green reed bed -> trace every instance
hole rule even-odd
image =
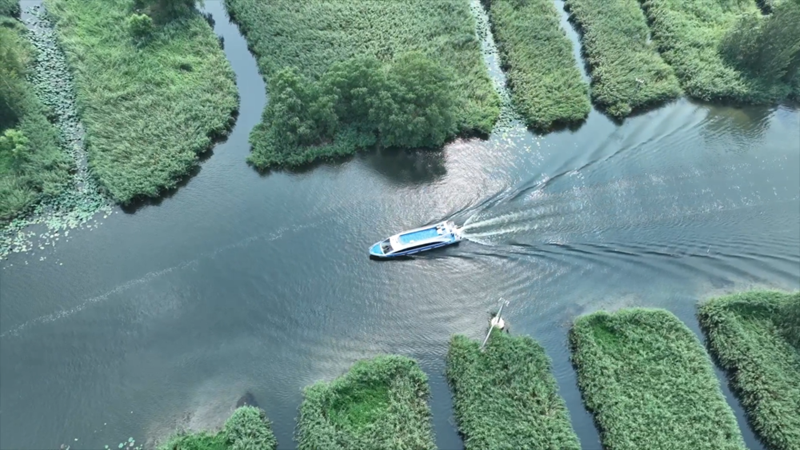
[[[587,407],[593,414],[600,430],[604,448],[612,450],[632,449],[697,450],[745,449],[734,415],[723,396],[709,357],[698,339],[677,317],[665,310],[633,308],[614,313],[600,312],[577,318],[570,333],[573,361],[578,373],[578,383]]]
[[[250,406],[238,407],[225,424],[223,429],[216,433],[204,432],[177,435],[158,447],[159,450],[276,450],[277,442],[271,429],[271,423],[267,418],[263,410]]]
[[[30,81],[33,67],[40,55],[27,38],[27,30],[20,22],[9,17],[0,17],[0,225],[28,210],[43,198],[59,195],[68,185],[70,180],[70,159],[59,146],[60,140],[57,128],[50,123],[47,116],[52,114],[40,101],[35,84]]]
[[[562,398],[558,395],[556,382],[551,372],[551,363],[543,348],[530,337],[510,337],[505,332],[494,329],[485,349],[481,351],[479,343],[458,334],[451,339],[447,359],[447,377],[454,394],[455,416],[467,450],[534,449],[580,449],[579,441],[571,426],[569,415]]]
[[[591,94],[593,101],[610,115],[619,118],[627,116],[635,110],[658,105],[678,97],[681,93],[678,81],[671,67],[664,62],[653,43],[649,41],[649,29],[638,0],[567,0],[566,4],[573,19],[581,28],[583,49],[589,65],[592,78]]]
[[[551,0],[483,0],[489,7],[489,15],[492,28],[511,91],[514,105],[529,127],[542,131],[549,129],[555,125],[578,122],[586,118],[591,108],[588,93],[588,86],[582,80],[572,49],[572,45],[559,23],[559,14]]]
[[[304,389],[304,399],[301,405],[297,431],[298,449],[303,450],[330,450],[395,449],[422,450],[435,448],[428,399],[430,394],[426,376],[419,368],[415,361],[405,357],[389,355],[357,362],[347,373],[330,382],[318,382]]]
[[[0,16],[5,16],[18,17],[20,14],[20,9],[19,0],[0,0]]]
[[[726,58],[722,52],[723,40],[738,26],[740,16],[757,17],[760,13],[755,1],[709,0],[697,0],[689,2],[682,0],[642,0],[642,6],[650,22],[653,40],[658,47],[665,61],[672,66],[687,95],[706,101],[730,101],[746,103],[761,103],[783,98],[790,92],[785,80],[775,80],[751,75],[737,67],[735,60],[740,52],[734,50],[731,58]]]
[[[374,145],[435,147],[457,134],[489,133],[499,114],[499,97],[492,85],[482,59],[474,21],[466,0],[311,0],[299,2],[292,0],[225,0],[229,13],[239,25],[258,61],[259,68],[269,85],[270,102],[259,125],[250,137],[253,150],[249,162],[262,169],[279,166],[295,166],[325,157],[350,154],[359,149]],[[396,140],[383,141],[385,135],[422,134],[425,139],[412,139],[410,143]],[[445,99],[430,99],[425,92],[444,91]],[[280,88],[294,85],[290,93]],[[420,71],[419,60],[428,60]]]
[[[164,189],[172,188],[198,164],[198,155],[210,149],[213,138],[226,134],[233,123],[232,113],[239,107],[233,72],[219,45],[217,37],[199,12],[189,8],[184,15],[167,20],[161,17],[151,20],[141,13],[136,13],[134,0],[46,0],[45,5],[56,20],[59,37],[75,76],[78,104],[86,130],[86,141],[90,170],[115,201],[125,203],[141,196],[157,197]]]
[[[717,358],[721,366],[727,371],[730,381],[746,412],[752,426],[769,449],[778,450],[800,449],[800,293],[793,294],[765,291],[754,291],[713,299],[699,306],[700,325],[707,336],[710,350]]]

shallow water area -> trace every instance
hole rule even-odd
[[[600,448],[596,429],[581,402],[566,344],[568,325],[579,313],[637,305],[667,307],[696,331],[695,303],[708,296],[752,286],[800,289],[800,112],[788,107],[742,109],[699,105],[684,99],[616,125],[595,110],[581,128],[539,136],[510,125],[487,140],[457,140],[440,152],[371,152],[304,171],[260,175],[246,165],[248,131],[258,122],[265,102],[264,84],[236,26],[227,21],[220,1],[205,0],[237,76],[242,101],[236,127],[185,185],[161,202],[108,216],[98,228],[71,230],[68,239],[35,254],[11,254],[0,273],[0,448],[112,448],[130,436],[151,444],[180,427],[192,429],[221,426],[241,396],[250,391],[271,418],[281,449],[295,448],[292,435],[304,385],[338,376],[358,359],[388,352],[417,358],[430,378],[434,426],[439,449],[463,448],[453,424],[451,397],[444,378],[444,359],[450,334],[463,333],[481,340],[500,297],[510,301],[503,314],[513,334],[528,334],[542,343],[554,362],[554,372],[585,450]],[[447,219],[464,226],[465,242],[401,261],[371,261],[367,247],[388,235]],[[749,447],[759,448],[726,386]]]

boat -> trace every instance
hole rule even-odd
[[[410,255],[421,252],[458,243],[463,239],[460,230],[452,221],[444,221],[435,224],[420,228],[409,230],[392,236],[371,246],[369,252],[371,257],[380,258],[391,258]]]

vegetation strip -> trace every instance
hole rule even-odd
[[[413,0],[404,2],[365,0],[323,0],[295,1],[225,0],[229,13],[239,25],[258,61],[260,71],[268,82],[270,101],[261,123],[251,134],[253,152],[249,161],[261,169],[304,164],[317,159],[348,154],[373,145],[408,147],[436,147],[456,134],[489,133],[499,114],[499,99],[482,60],[473,17],[470,13],[467,0]]]
[[[389,355],[357,362],[346,374],[330,382],[318,382],[306,388],[300,411],[297,433],[298,449],[303,450],[316,450],[409,449],[422,450],[435,448],[428,402],[430,393],[426,376],[419,368],[415,361],[405,357]]]
[[[672,68],[663,61],[654,44],[649,41],[649,29],[638,0],[565,0],[572,19],[578,24],[582,34],[583,51],[586,55],[592,78],[592,100],[610,115],[619,118],[627,116],[635,110],[658,105],[675,98],[682,93]]]
[[[769,449],[778,450],[800,449],[800,293],[791,294],[766,291],[754,291],[713,299],[700,306],[699,313],[700,325],[707,336],[710,350],[728,374],[732,385],[747,413],[750,423]]]
[[[571,426],[569,416],[563,400],[557,393],[557,386],[551,371],[551,362],[540,345],[529,337],[511,337],[496,328],[492,333],[485,350],[481,351],[479,343],[458,334],[451,339],[447,359],[447,377],[454,394],[456,419],[467,450],[530,449],[580,449],[579,441]]]
[[[560,124],[578,122],[586,118],[591,108],[588,96],[588,86],[583,82],[572,51],[572,46],[564,31],[560,26],[558,12],[551,0],[483,0],[488,6],[492,28],[508,78],[515,107],[529,127],[543,131]]]
[[[277,450],[277,442],[271,428],[271,423],[267,418],[263,410],[252,406],[243,406],[236,409],[226,422],[223,429],[216,433],[205,432],[185,434],[179,434],[173,437],[166,443],[159,446],[159,450]],[[134,441],[130,439],[131,447]]]
[[[796,18],[777,15],[762,17],[754,1],[736,2],[723,2],[716,0],[701,0],[690,2],[679,0],[642,0],[643,8],[650,22],[652,37],[663,57],[674,69],[686,94],[707,101],[730,101],[752,103],[767,102],[783,98],[790,93],[790,85],[800,69],[800,28],[796,27]],[[792,1],[786,1],[787,8],[796,8]],[[764,71],[764,60],[771,70]]]
[[[19,0],[0,0],[0,16],[19,17],[20,13],[20,9]]]
[[[139,196],[157,196],[164,189],[174,188],[179,180],[189,174],[198,161],[198,155],[210,148],[213,138],[226,134],[234,122],[232,116],[238,104],[233,72],[219,45],[218,40],[206,21],[193,7],[187,6],[178,13],[167,8],[162,0],[87,0],[83,1],[45,0],[49,12],[56,18],[59,37],[75,76],[78,103],[85,128],[90,170],[115,201],[126,203]]]
[[[593,414],[600,429],[604,448],[609,450],[640,449],[700,450],[745,449],[734,415],[723,397],[709,357],[695,335],[674,315],[664,310],[635,308],[614,313],[600,312],[576,319],[570,333],[573,361],[578,373],[579,386],[587,407]]]

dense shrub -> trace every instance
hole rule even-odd
[[[114,200],[124,204],[139,196],[157,196],[164,189],[172,188],[197,165],[198,154],[209,149],[213,138],[229,131],[238,101],[233,72],[219,45],[215,35],[199,12],[192,10],[191,14],[156,26],[147,44],[142,46],[132,39],[127,19],[134,8],[133,0],[44,0],[51,14],[56,18],[59,37],[74,72],[78,104],[85,127],[90,169]]]
[[[572,49],[572,45],[560,25],[558,13],[552,1],[548,0],[483,0],[489,7],[489,16],[503,64],[507,70],[514,106],[525,120],[528,126],[538,130],[547,130],[555,124],[577,122],[587,117],[591,107],[588,96],[588,86],[582,80]]]
[[[569,416],[563,400],[557,393],[558,388],[551,372],[551,363],[544,350],[539,344],[529,337],[511,337],[495,328],[483,352],[478,343],[463,336],[455,336],[451,339],[447,359],[447,377],[454,394],[455,416],[467,450],[556,449],[580,449],[580,444],[571,426]]]
[[[25,36],[25,28],[14,19],[0,17],[0,88],[0,223],[4,223],[25,211],[43,198],[56,195],[64,190],[69,182],[70,159],[60,148],[58,130],[47,120],[47,112],[34,92],[33,86],[27,79],[28,70],[37,55]]]
[[[570,332],[573,361],[578,373],[579,386],[587,407],[593,414],[600,429],[604,448],[611,450],[631,449],[698,450],[745,449],[734,415],[723,397],[709,357],[695,335],[672,314],[664,310],[628,309],[612,314],[601,312],[578,318]]]
[[[257,58],[260,71],[270,85],[278,72],[293,67],[310,81],[318,81],[337,63],[375,58],[382,64],[390,64],[402,55],[418,52],[432,60],[434,65],[451,69],[454,75],[451,93],[454,99],[446,114],[453,115],[458,133],[478,132],[488,134],[499,114],[499,98],[491,83],[480,53],[480,46],[475,34],[475,22],[464,0],[410,0],[405,2],[360,0],[311,0],[300,2],[292,0],[225,0],[226,8],[240,27]],[[258,142],[266,137],[265,130],[272,126],[268,122],[255,131],[251,141]],[[342,146],[327,147],[322,156],[340,151]],[[271,102],[275,94],[269,89]],[[420,95],[411,102],[423,100]],[[352,131],[341,131],[349,137]]]
[[[771,450],[787,450],[800,448],[800,293],[789,294],[765,291],[754,291],[713,299],[700,306],[699,311],[700,324],[708,339],[709,348],[726,371],[753,428]]]
[[[171,438],[167,443],[160,446],[158,450],[276,450],[277,442],[271,429],[271,424],[263,410],[252,406],[243,406],[236,409],[226,422],[222,431],[215,433],[204,432],[189,434],[179,434]]]
[[[20,13],[20,9],[19,0],[0,0],[0,16],[4,16],[19,17]]]
[[[369,360],[359,361],[344,375],[328,383],[320,382],[305,388],[297,432],[298,449],[303,450],[355,450],[372,449],[395,450],[431,450],[435,448],[427,401],[430,394],[426,376],[413,360],[398,356],[382,356]]]
[[[281,69],[270,79],[269,89],[271,96],[262,121],[251,134],[252,153],[248,161],[262,169],[274,166],[291,166],[306,163],[322,157],[352,153],[359,149],[376,144],[387,147],[440,147],[455,131],[453,81],[451,74],[423,54],[414,52],[398,56],[391,64],[382,64],[373,57],[362,57],[334,64],[318,81],[306,78],[295,68]]]
[[[800,69],[800,4],[792,0],[786,0],[772,7],[772,14],[764,17],[756,13],[743,16],[727,33],[721,44],[721,52],[728,62],[741,71],[753,77],[772,83],[792,83]]]
[[[682,0],[642,0],[644,11],[650,22],[652,37],[663,57],[673,68],[687,95],[707,101],[730,101],[752,103],[770,102],[783,97],[789,93],[789,86],[783,82],[777,83],[743,73],[725,59],[720,49],[723,40],[742,15],[758,15],[758,8],[753,1],[711,0],[697,0],[689,2]]]
[[[578,24],[582,32],[582,44],[591,72],[591,94],[594,102],[612,116],[621,118],[640,108],[657,105],[678,97],[681,93],[680,86],[671,67],[663,61],[654,44],[649,41],[649,29],[638,0],[566,0],[573,19]]]

